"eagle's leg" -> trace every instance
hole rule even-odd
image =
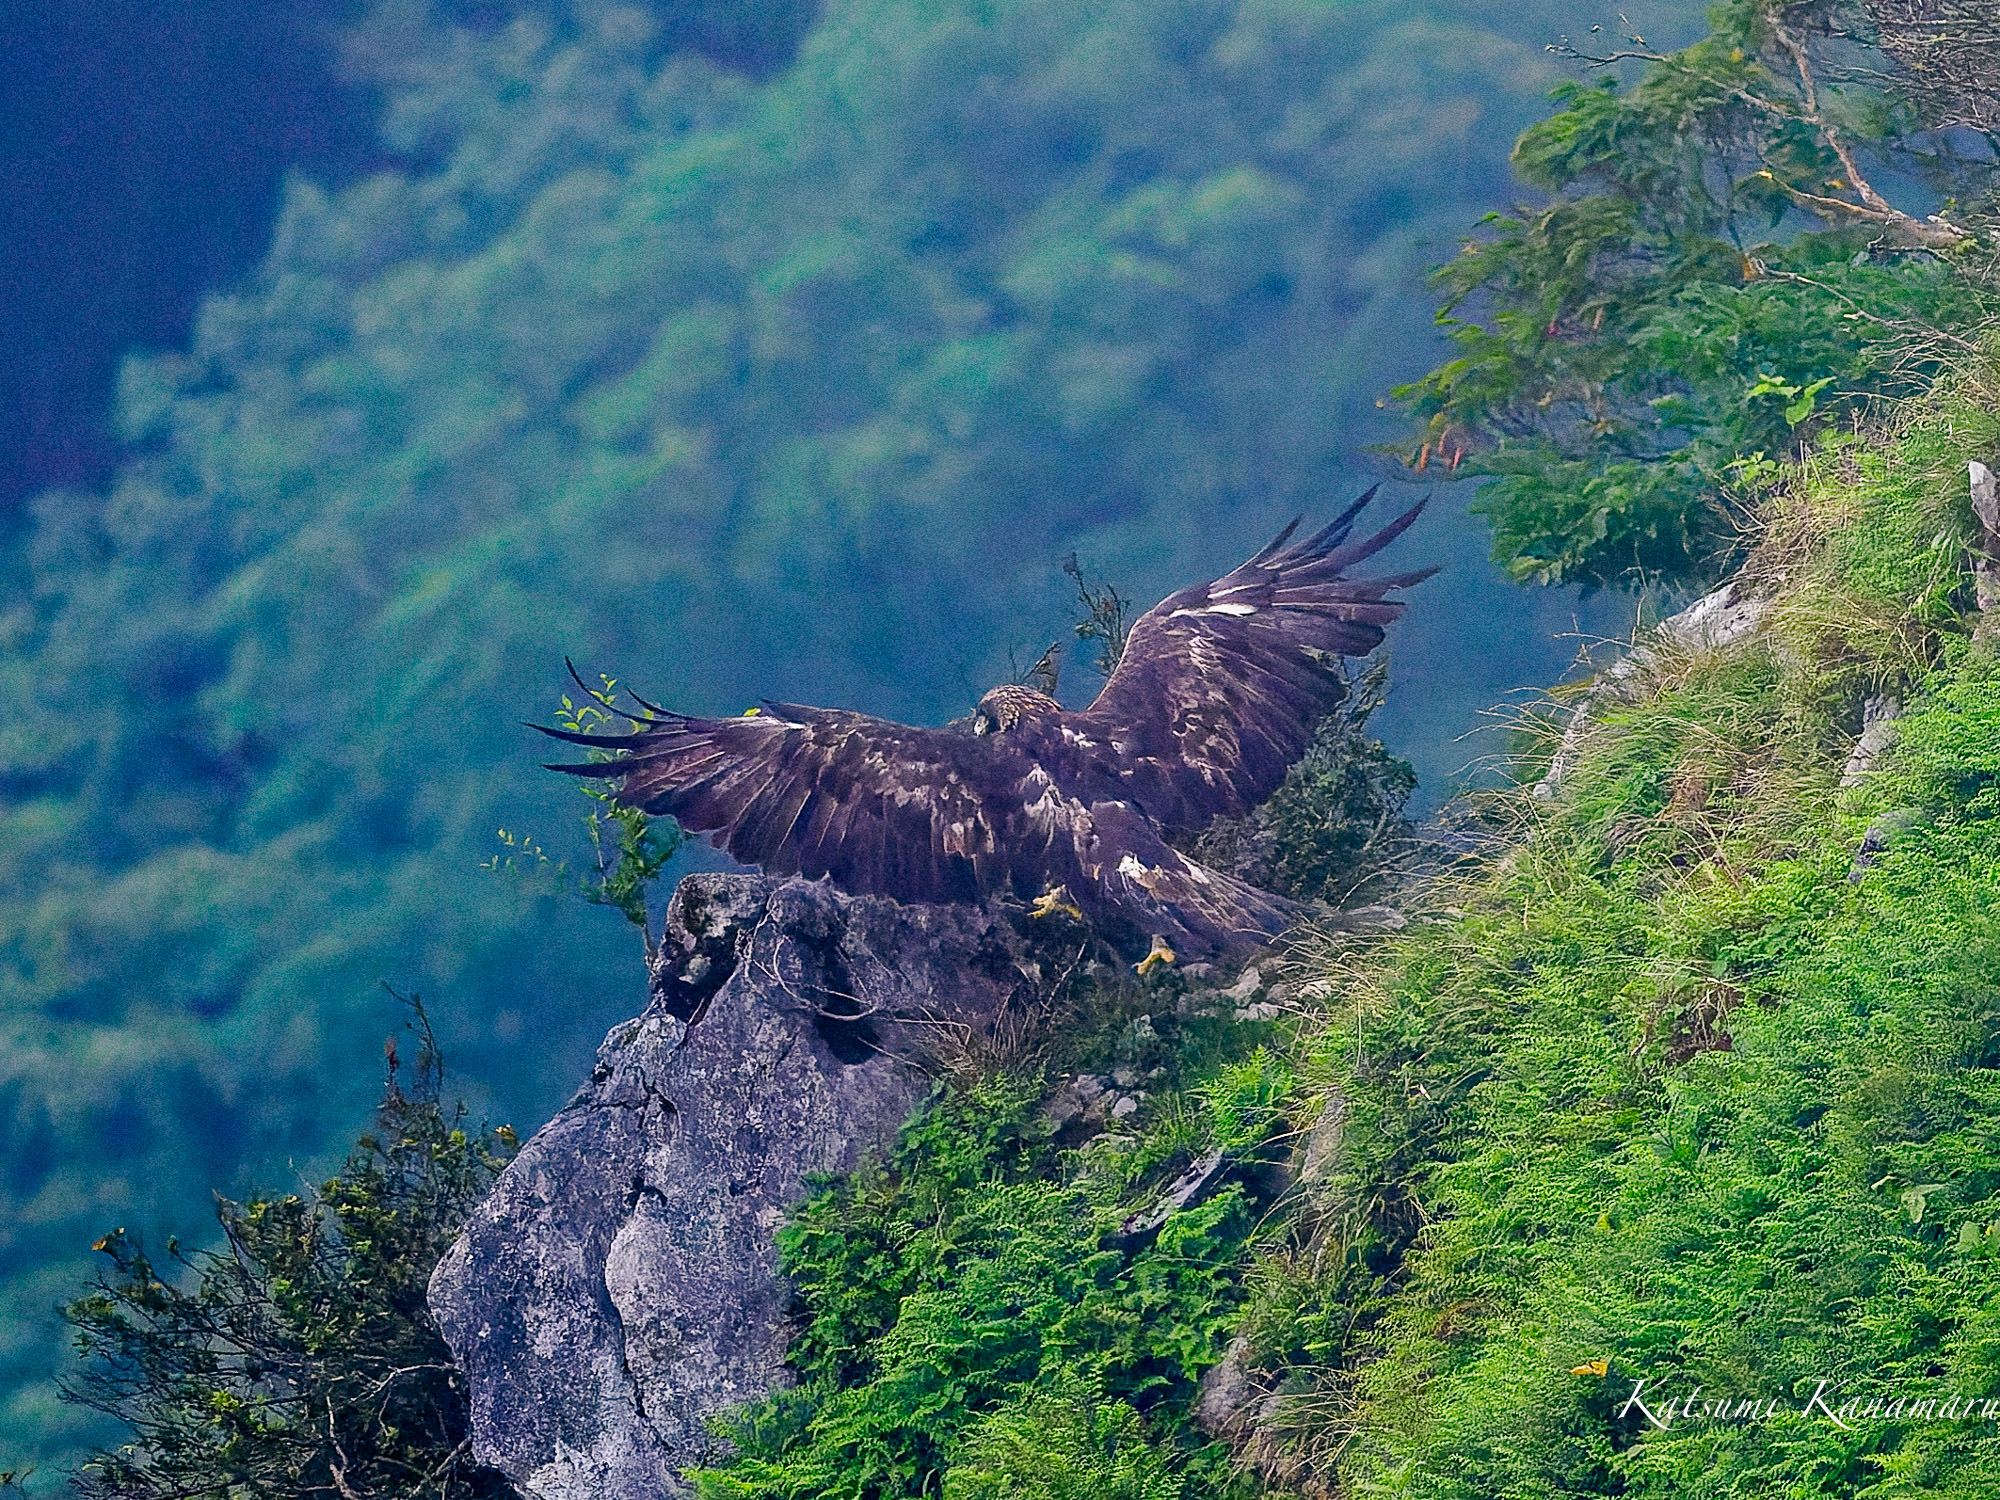
[[[1057,884],[1047,890],[1032,903],[1030,915],[1035,918],[1044,918],[1059,912],[1081,922],[1085,917],[1075,903],[1066,884]]]
[[[1163,936],[1156,934],[1151,937],[1151,949],[1144,959],[1135,965],[1136,972],[1142,977],[1149,975],[1154,969],[1172,965],[1177,961],[1175,953]]]

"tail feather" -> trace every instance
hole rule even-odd
[[[1304,918],[1304,906],[1200,864],[1166,845],[1142,818],[1116,805],[1100,804],[1092,809],[1093,843],[1085,869],[1096,867],[1096,878],[1071,881],[1071,888],[1094,921],[1107,928],[1125,928],[1124,937],[1163,937],[1182,959],[1236,958],[1269,944]]]

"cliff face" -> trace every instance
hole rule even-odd
[[[432,1278],[430,1305],[471,1386],[474,1452],[540,1500],[622,1499],[684,1493],[677,1472],[715,1452],[705,1419],[782,1381],[788,1289],[777,1271],[772,1234],[812,1174],[849,1170],[869,1148],[886,1145],[949,1058],[1025,1018],[1052,956],[1000,914],[967,907],[905,907],[799,880],[695,874],[677,888],[650,976],[651,1004],[605,1039],[590,1081],[521,1151]]]

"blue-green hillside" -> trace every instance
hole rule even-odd
[[[1346,499],[1370,476],[1362,445],[1398,431],[1377,398],[1436,357],[1421,269],[1511,188],[1504,150],[1556,74],[1542,43],[1595,17],[1578,6],[1196,3],[1067,6],[843,0],[770,18],[797,46],[744,42],[754,72],[732,69],[728,6],[676,17],[599,0],[481,5],[382,0],[351,37],[351,59],[380,89],[389,169],[334,192],[294,179],[263,265],[206,303],[189,346],[128,361],[117,406],[130,457],[104,491],[44,493],[6,541],[0,729],[0,1153],[0,1429],[17,1455],[60,1446],[77,1415],[52,1398],[53,1320],[89,1243],[112,1226],[189,1228],[210,1189],[330,1163],[364,1114],[377,1036],[394,1022],[378,980],[423,993],[478,1110],[529,1126],[561,1100],[605,1026],[641,1004],[637,948],[618,922],[481,869],[503,827],[578,859],[575,793],[541,774],[522,722],[553,711],[566,655],[680,706],[734,712],[762,693],[935,721],[1065,627],[1067,552],[1143,595],[1240,559],[1286,516]],[[1448,504],[1422,550],[1463,564],[1397,649],[1431,707],[1392,707],[1426,772],[1449,771],[1474,704],[1559,667],[1566,602],[1513,603]]]
[[[2000,499],[1968,481],[2000,463],[2000,102],[1979,36],[1932,25],[1913,0],[1726,0],[1691,47],[1577,33],[1572,76],[1532,124],[1537,58],[1468,14],[1358,5],[898,5],[830,4],[783,69],[753,80],[666,48],[630,8],[461,17],[385,4],[362,31],[407,168],[329,198],[300,184],[266,269],[208,311],[195,349],[127,368],[131,464],[108,496],[48,496],[15,548],[0,850],[11,1069],[5,1130],[13,1433],[56,1447],[44,1305],[76,1292],[74,1253],[118,1221],[196,1223],[196,1184],[265,1183],[222,1211],[233,1254],[187,1253],[173,1286],[120,1234],[103,1285],[69,1312],[98,1358],[77,1378],[136,1438],[90,1472],[107,1495],[290,1493],[353,1473],[384,1496],[494,1494],[464,1462],[467,1406],[419,1295],[433,1261],[515,1142],[400,1091],[318,1197],[272,1185],[284,1155],[325,1165],[359,1118],[380,975],[423,990],[477,1106],[546,1109],[606,1020],[637,1007],[636,947],[617,920],[477,869],[505,826],[517,871],[576,849],[574,794],[540,785],[513,721],[552,709],[561,652],[685,705],[731,711],[759,691],[934,717],[1062,629],[1064,552],[1134,593],[1238,556],[1275,517],[1354,486],[1364,437],[1400,438],[1414,468],[1479,473],[1494,560],[1519,579],[1603,589],[1643,628],[1505,717],[1492,777],[1417,828],[1400,821],[1411,778],[1507,628],[1476,581],[1427,586],[1399,643],[1404,705],[1369,720],[1373,676],[1256,821],[1206,831],[1303,895],[1364,891],[1239,977],[1159,961],[1059,980],[1045,1027],[960,1061],[881,1159],[815,1187],[777,1236],[798,1295],[789,1387],[722,1423],[735,1447],[695,1480],[709,1500],[1753,1497],[1989,1496],[2000,1473]],[[1448,345],[1429,343],[1405,280],[1431,231]],[[375,1372],[401,1349],[436,1379],[392,1421]],[[1519,126],[1517,189],[1501,180],[1493,132]],[[648,858],[633,814],[617,903]],[[1410,740],[1412,678],[1442,699]]]

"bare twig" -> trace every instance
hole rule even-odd
[[[1597,69],[1627,61],[1645,61],[1697,81],[1750,110],[1771,119],[1809,125],[1842,166],[1845,186],[1859,198],[1859,203],[1807,192],[1781,180],[1767,169],[1760,173],[1800,206],[1830,220],[1845,218],[1880,224],[1890,236],[1912,248],[1939,251],[1955,250],[1973,241],[1973,235],[1938,215],[1921,220],[1893,206],[1867,179],[1840,127],[1821,107],[1817,78],[1808,45],[1783,21],[1785,6],[1781,3],[1766,6],[1765,19],[1778,46],[1791,61],[1798,77],[1798,99],[1772,99],[1692,66],[1677,56],[1633,46],[1601,55],[1587,53],[1565,40],[1549,49],[1556,54]]]
[[[1934,128],[1962,127],[1986,133],[1990,139],[2000,134],[2000,73],[1993,60],[2000,55],[2000,14],[1989,0],[1864,0],[1876,26],[1878,45],[1898,66],[1896,82]]]

